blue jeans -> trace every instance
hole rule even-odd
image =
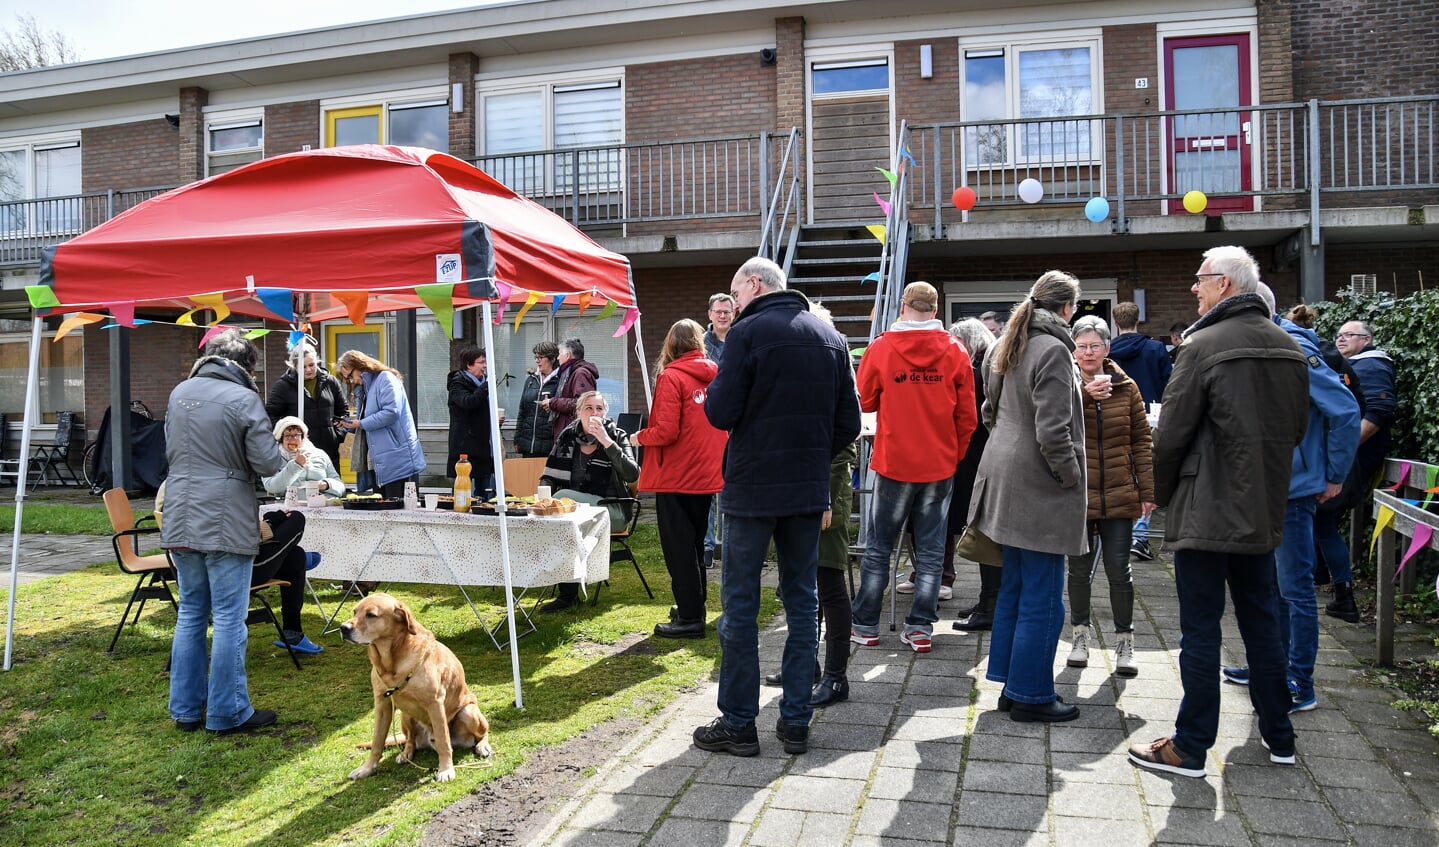
[[[1313,692],[1313,672],[1318,646],[1318,611],[1314,582],[1315,559],[1314,528],[1316,497],[1309,496],[1288,499],[1282,543],[1275,553],[1279,593],[1283,601],[1279,609],[1280,636],[1288,655],[1288,679],[1296,683],[1301,694],[1307,696]]]
[[[245,660],[248,637],[246,622],[254,557],[237,553],[172,550],[179,591],[179,605],[171,657],[169,710],[175,721],[197,721],[204,717],[207,729],[224,730],[243,724],[253,713],[248,693]],[[214,630],[212,650],[207,660],[206,631],[212,620]]]
[[[952,482],[950,477],[928,483],[904,483],[875,473],[868,543],[861,561],[861,582],[853,603],[853,628],[856,633],[873,636],[878,634],[880,612],[885,591],[891,576],[891,556],[907,518],[914,530],[915,548],[914,594],[911,609],[905,620],[905,632],[932,634],[933,624],[937,619],[937,603],[943,568],[944,548],[948,541],[947,519]]]
[[[771,539],[775,545],[778,563],[779,595],[786,612],[788,631],[781,667],[784,688],[779,712],[787,724],[808,725],[813,713],[809,704],[818,647],[818,609],[817,586],[818,549],[821,515],[754,517],[725,514],[723,530],[724,567],[722,571],[721,592],[722,613],[716,625],[722,652],[717,703],[726,724],[735,730],[754,724],[759,710],[758,616],[761,586],[761,573]]]
[[[715,524],[718,496],[715,496],[712,501],[708,512],[705,535],[703,541],[703,549],[706,551],[713,551],[715,546]]]
[[[986,679],[1005,684],[1004,693],[1015,701],[1030,704],[1044,704],[1055,701],[1053,663],[1065,616],[1064,595],[1065,557],[1061,554],[1045,553],[1002,545],[1003,564],[1001,585],[995,608]]]
[[[1318,557],[1328,569],[1334,583],[1353,583],[1351,556],[1348,545],[1341,533],[1339,524],[1347,511],[1318,510],[1315,517],[1314,532],[1314,539]]]
[[[1148,541],[1149,532],[1153,513],[1151,511],[1150,515],[1142,516],[1133,522],[1132,533],[1132,539]]]
[[[1260,734],[1275,752],[1288,753],[1294,750],[1294,734],[1288,713],[1291,701],[1285,677],[1285,658],[1279,635],[1279,601],[1273,554],[1246,555],[1194,550],[1177,550],[1174,555],[1181,635],[1179,661],[1183,692],[1173,741],[1184,753],[1202,758],[1215,743],[1220,715],[1220,671],[1221,623],[1224,613],[1226,583],[1229,589],[1250,672],[1249,695],[1259,718]]]

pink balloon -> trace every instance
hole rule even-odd
[[[976,205],[977,197],[973,189],[967,186],[960,186],[953,191],[952,200],[954,206],[961,211],[969,211]]]

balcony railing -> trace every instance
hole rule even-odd
[[[1266,209],[1307,210],[1315,221],[1322,206],[1431,203],[1439,181],[1439,95],[1414,97],[1252,106],[1240,108],[945,123],[909,127],[910,165],[906,208],[913,223],[932,223],[935,236],[962,220],[1068,218],[1094,196],[1110,201],[1115,231],[1126,231],[1130,217],[1178,211],[1180,198],[1193,187],[1226,202],[1260,200]],[[593,233],[669,234],[681,220],[686,230],[760,230],[781,178],[791,180],[802,157],[786,147],[792,134],[755,134],[485,156],[473,160],[478,167]],[[0,266],[35,265],[42,251],[166,189],[154,188],[0,203]],[[962,184],[973,188],[979,200],[973,212],[961,213],[949,203],[953,190]],[[1043,200],[1031,205],[1018,196],[1018,185],[1030,177],[1044,188]],[[787,209],[803,208],[803,198],[789,197]],[[855,187],[867,196],[874,186]]]

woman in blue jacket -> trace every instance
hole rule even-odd
[[[351,451],[351,465],[358,473],[373,472],[376,485],[383,496],[394,499],[402,497],[405,482],[418,481],[418,475],[427,466],[399,373],[361,351],[349,350],[341,355],[335,365],[341,380],[351,388],[358,411],[356,418],[346,420],[341,426],[358,435]]]

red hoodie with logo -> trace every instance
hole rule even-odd
[[[936,320],[917,322],[901,322],[870,344],[861,361],[857,377],[862,412],[878,412],[871,467],[886,478],[906,483],[928,483],[952,477],[977,425],[972,366],[964,347]]]
[[[648,427],[631,436],[632,443],[645,447],[638,485],[641,491],[694,494],[714,494],[723,488],[722,459],[729,434],[710,425],[704,409],[705,393],[719,366],[696,350],[685,354],[664,367],[657,378]]]

